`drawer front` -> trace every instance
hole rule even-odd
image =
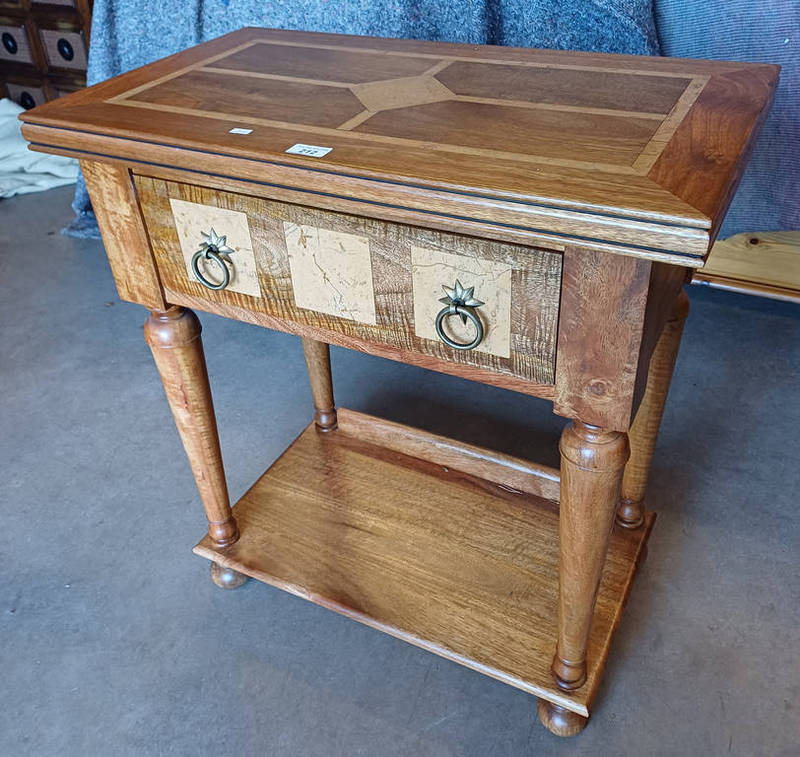
[[[30,64],[34,63],[25,28],[21,25],[17,26],[5,25],[0,25],[0,60],[2,60],[24,64]]]
[[[561,253],[419,228],[136,175],[135,184],[163,286],[169,291],[203,298],[210,303],[224,303],[373,343],[498,372],[542,384],[553,384],[561,271]],[[224,289],[210,289],[198,282],[197,272],[213,285],[221,284],[225,275],[220,266],[226,267],[229,281]],[[229,251],[220,257],[195,255],[205,242],[215,244],[212,250]],[[446,344],[440,336],[462,346],[474,341],[482,330],[482,341],[471,349],[456,349]],[[449,311],[448,297],[463,304],[456,315]]]
[[[52,68],[85,71],[88,66],[86,46],[82,32],[78,30],[46,29],[40,29],[40,36],[48,64]]]
[[[26,86],[10,82],[6,82],[6,87],[8,91],[10,99],[16,102],[24,108],[29,109],[45,103],[47,99],[46,93],[43,86]]]

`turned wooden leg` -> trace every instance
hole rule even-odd
[[[171,409],[196,481],[209,523],[208,533],[217,547],[227,547],[235,542],[239,535],[229,502],[211,394],[200,334],[201,326],[195,314],[190,310],[179,307],[171,307],[165,311],[152,311],[145,324],[145,338],[152,351]]]
[[[213,582],[219,587],[225,589],[236,589],[248,581],[249,577],[230,568],[212,561],[210,564],[210,575]]]
[[[315,410],[315,422],[318,428],[323,431],[329,431],[335,429],[337,425],[337,416],[334,401],[329,347],[327,343],[308,338],[302,338],[302,343],[309,376]]]
[[[595,603],[619,496],[623,469],[629,453],[627,434],[615,431],[607,431],[576,420],[566,426],[561,436],[560,539],[559,603],[557,648],[552,668],[556,683],[566,691],[581,687],[586,679],[586,652]]]
[[[643,503],[653,455],[684,326],[689,310],[689,299],[685,291],[681,290],[670,318],[666,324],[651,358],[645,392],[633,424],[629,432],[631,452],[623,477],[620,503],[617,509],[617,523],[628,528],[637,528],[644,523],[644,508]]]
[[[555,704],[543,699],[538,699],[538,713],[541,723],[550,731],[557,736],[568,737],[578,734],[585,728],[588,722],[588,718],[571,711],[560,705]]]

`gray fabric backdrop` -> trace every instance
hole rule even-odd
[[[659,35],[666,54],[693,57],[720,57],[787,62],[797,50],[799,0],[765,2],[754,7],[746,1],[657,0],[658,33],[650,0],[278,0],[268,3],[254,0],[95,0],[88,79],[92,84],[246,25],[451,41],[641,54],[659,54]],[[800,228],[792,167],[797,170],[798,77],[796,53],[782,87],[779,105],[769,123],[725,227],[725,232]],[[77,216],[68,233],[91,236],[98,234],[83,183],[79,181],[74,205]],[[794,137],[794,158],[781,160],[793,146],[786,141]]]
[[[777,63],[782,65],[781,79],[774,103],[720,234],[722,238],[737,232],[748,231],[800,230],[800,73],[800,0],[655,0],[657,27],[663,55]]]

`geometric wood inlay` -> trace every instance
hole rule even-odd
[[[253,194],[416,225],[461,230],[486,238],[559,249],[566,244],[694,267],[701,266],[740,178],[747,154],[774,94],[779,70],[770,64],[508,48],[252,28],[236,31],[110,80],[66,100],[53,101],[23,115],[23,134],[37,151],[63,150],[75,156],[101,155],[133,165],[149,165],[242,181]],[[286,155],[296,143],[329,147],[324,156]]]
[[[385,51],[256,39],[108,99],[115,104],[315,133],[339,135],[353,140],[434,148],[558,165],[603,169],[610,172],[646,172],[656,160],[709,77],[655,71],[595,69],[585,66],[460,59],[456,56],[394,53]],[[505,124],[497,148],[485,149],[486,136],[498,122]],[[441,137],[439,142],[430,142],[432,131]]]

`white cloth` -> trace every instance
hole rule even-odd
[[[27,146],[28,144],[21,134],[21,123],[17,116],[23,109],[10,99],[0,99],[0,198],[7,198],[15,195],[45,190],[54,187],[74,183],[78,174],[78,161],[71,158],[30,151]]]

